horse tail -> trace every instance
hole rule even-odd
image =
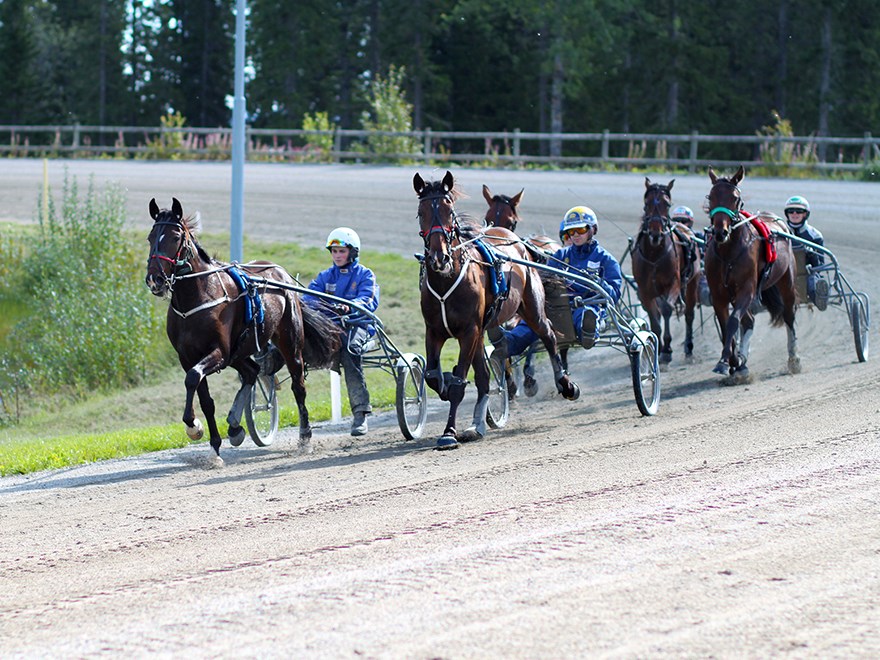
[[[335,354],[339,351],[342,342],[339,327],[330,320],[326,315],[304,303],[299,303],[303,320],[304,336],[303,358],[306,364],[312,368],[319,369],[327,368],[332,365]]]
[[[761,293],[761,300],[770,315],[771,326],[778,327],[784,323],[784,303],[778,285],[773,285]]]

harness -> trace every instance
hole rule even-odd
[[[498,223],[502,211],[501,204],[506,204],[511,209],[512,215],[510,223],[510,230],[515,232],[518,220],[516,209],[510,198],[504,195],[495,195],[492,201],[497,203],[494,220],[489,224],[493,226],[499,226]]]
[[[420,259],[424,275],[426,257],[428,253],[431,235],[439,233],[445,240],[450,253],[456,250],[461,250],[461,263],[458,276],[452,286],[442,296],[432,288],[427,277],[423,277],[426,288],[440,303],[441,313],[444,328],[451,337],[455,336],[449,327],[446,309],[446,302],[462,281],[471,263],[478,263],[491,268],[493,275],[490,279],[493,301],[486,313],[484,325],[488,324],[497,314],[509,293],[509,283],[502,269],[502,260],[497,258],[492,247],[480,238],[466,240],[462,237],[456,211],[452,209],[449,227],[444,226],[439,209],[439,201],[445,199],[451,203],[452,199],[449,192],[423,196],[419,200],[430,200],[432,211],[431,226],[427,232],[419,231],[424,243],[425,253]],[[484,261],[475,262],[467,249],[468,245],[473,245]],[[452,247],[452,241],[459,239],[459,245]]]

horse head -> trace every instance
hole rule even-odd
[[[459,227],[454,202],[457,197],[452,174],[448,170],[441,181],[425,182],[417,172],[413,180],[414,189],[419,198],[418,217],[420,228],[419,234],[423,239],[427,264],[430,269],[440,274],[447,275],[452,272],[452,241],[459,235]]]
[[[710,166],[708,171],[712,186],[708,197],[709,215],[713,237],[719,245],[725,243],[730,237],[733,225],[739,220],[743,204],[741,194],[738,185],[744,177],[744,169],[742,164],[731,178],[718,177]]]
[[[505,195],[493,195],[489,188],[484,184],[482,188],[483,195],[489,206],[485,216],[485,222],[487,226],[493,226],[505,228],[515,232],[519,219],[517,207],[521,200],[524,193],[524,189],[512,197]]]
[[[671,191],[674,183],[674,179],[667,184],[653,183],[646,177],[645,181],[644,208],[641,231],[646,235],[652,245],[659,245],[662,241],[665,234],[671,230],[672,222],[670,216],[670,210],[672,205],[671,196]]]
[[[193,270],[189,262],[197,250],[193,236],[197,229],[197,220],[194,224],[189,217],[184,219],[180,202],[174,197],[171,209],[159,209],[154,197],[149,203],[149,210],[154,223],[147,239],[151,247],[147,265],[146,284],[154,295],[163,296],[171,289],[175,277]]]

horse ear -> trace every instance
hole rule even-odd
[[[160,211],[156,202],[155,198],[152,198],[149,204],[149,211],[151,216],[155,221]]]
[[[176,217],[181,218],[183,217],[182,206],[178,199],[173,197],[172,200],[172,212]]]
[[[416,193],[420,196],[426,184],[418,172],[414,175],[413,182],[413,186]]]
[[[740,165],[737,171],[732,178],[731,181],[734,185],[738,185],[740,181],[744,178],[745,172],[743,165]]]
[[[667,186],[668,191],[671,191],[673,187],[675,179],[674,179],[670,181]]]
[[[711,181],[713,185],[717,182],[717,177],[712,167],[710,166],[708,170],[708,174]]]
[[[521,190],[518,194],[514,195],[511,199],[511,205],[515,207],[520,203],[524,194],[524,189],[521,189]]]
[[[487,185],[483,184],[482,189],[482,193],[484,197],[488,204],[492,205],[492,194],[490,190]]]
[[[647,177],[645,177],[645,185],[646,189],[650,188],[651,184],[650,179]]]
[[[454,179],[451,171],[447,171],[443,178],[442,182],[447,192],[451,191],[454,186]]]

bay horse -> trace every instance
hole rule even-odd
[[[659,355],[660,364],[671,363],[672,355],[670,321],[676,302],[680,300],[684,304],[685,332],[684,350],[686,359],[693,358],[693,325],[698,297],[698,284],[700,272],[698,261],[691,258],[695,253],[695,238],[691,229],[670,219],[670,210],[672,206],[671,195],[674,179],[667,184],[653,183],[646,177],[642,220],[639,232],[630,249],[633,276],[637,284],[639,300],[649,317],[651,331],[662,340]],[[663,321],[661,334],[661,316]]]
[[[321,368],[328,366],[341,344],[337,328],[329,318],[301,303],[295,292],[272,283],[292,286],[296,281],[279,265],[259,260],[246,264],[227,264],[211,258],[196,240],[202,224],[197,215],[184,217],[181,203],[173,197],[171,209],[159,209],[155,199],[149,202],[149,211],[154,222],[148,237],[150,251],[147,263],[146,283],[153,295],[171,297],[166,322],[166,332],[185,373],[186,398],[183,419],[187,433],[194,441],[202,438],[205,429],[195,414],[193,404],[196,393],[209,430],[210,444],[219,462],[221,438],[215,419],[215,405],[209,391],[207,377],[230,366],[240,374],[241,384],[227,418],[230,439],[242,440],[244,432],[239,422],[260,368],[252,356],[271,341],[280,350],[291,376],[291,385],[299,412],[299,435],[301,448],[307,448],[311,434],[304,381],[306,366]]]
[[[421,278],[421,309],[426,328],[426,383],[451,405],[445,429],[437,444],[438,449],[454,449],[461,442],[479,439],[486,434],[486,413],[489,400],[489,370],[483,355],[483,337],[487,328],[500,325],[518,313],[541,338],[551,357],[557,390],[567,399],[577,399],[580,390],[563,369],[557,352],[556,338],[544,309],[544,290],[537,273],[527,266],[505,261],[502,268],[507,286],[496,294],[492,283],[496,276],[495,266],[487,261],[486,252],[509,256],[526,261],[530,260],[529,253],[518,237],[507,229],[492,227],[484,230],[455,211],[454,204],[460,195],[451,172],[447,171],[441,181],[425,182],[417,172],[412,181],[418,200],[418,219],[424,246]],[[456,432],[457,409],[464,396],[468,372],[473,365],[478,397],[474,410],[473,425],[460,434]],[[454,338],[459,342],[458,361],[451,373],[441,372],[440,354],[445,341]],[[478,244],[482,240],[485,251]]]
[[[705,255],[705,270],[717,319],[722,330],[722,355],[713,372],[730,376],[735,384],[749,381],[747,362],[754,321],[750,306],[757,296],[770,313],[771,324],[776,327],[785,324],[787,329],[788,371],[793,374],[800,373],[801,367],[794,324],[797,299],[795,282],[796,264],[790,242],[772,232],[788,230],[778,218],[761,216],[768,232],[743,214],[743,202],[739,185],[746,173],[741,165],[731,178],[718,177],[710,166],[708,172],[712,185],[708,198],[710,224],[710,233]],[[742,336],[738,347],[737,336]]]
[[[483,184],[481,193],[489,206],[483,219],[487,227],[500,227],[515,232],[521,219],[517,210],[524,194],[524,189],[515,195],[494,194],[487,185]],[[547,264],[548,256],[562,247],[556,240],[544,235],[530,235],[523,239],[530,252],[532,259]],[[529,349],[523,367],[523,384],[526,395],[531,397],[537,394],[537,383],[535,379],[534,350]],[[505,371],[508,387],[508,397],[512,400],[516,395],[517,387],[508,361]],[[567,371],[567,347],[563,347],[558,350],[564,367]],[[515,315],[507,324],[514,325],[520,319]],[[541,282],[546,281],[546,273],[540,271]]]

